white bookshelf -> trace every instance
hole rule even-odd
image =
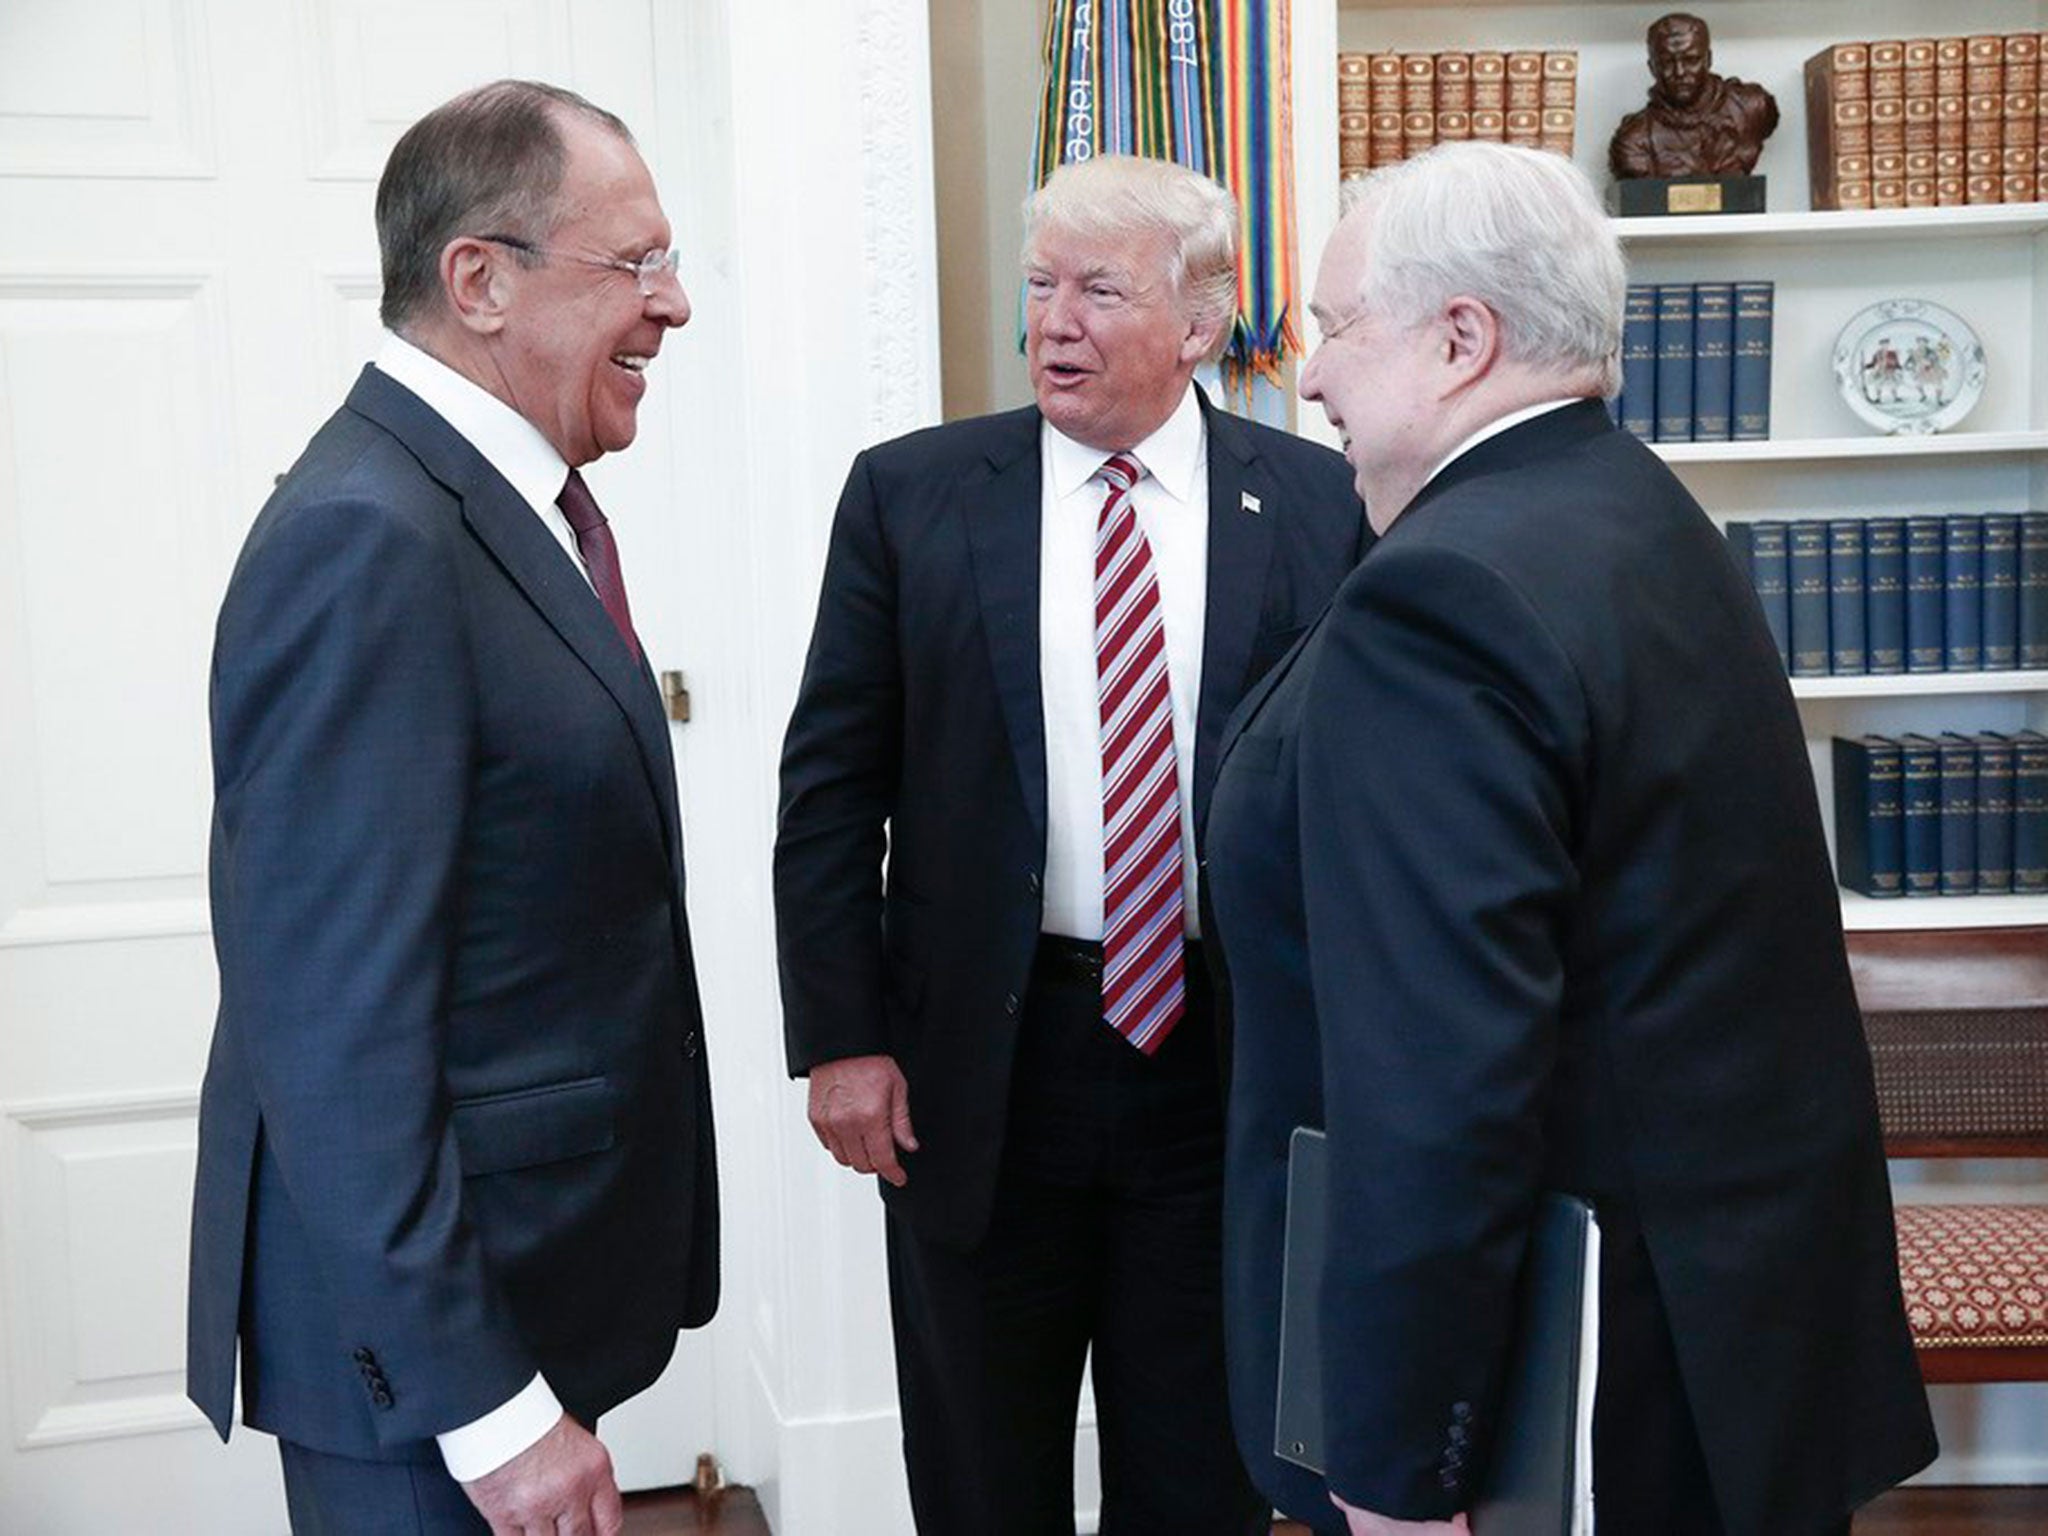
[[[1766,214],[1617,220],[1636,282],[1769,279],[1776,283],[1771,441],[1654,445],[1718,521],[2000,510],[2048,506],[2048,205],[1816,213],[1809,210],[1802,63],[1820,48],[1843,39],[2048,29],[2048,0],[1978,0],[1946,22],[1919,0],[1733,0],[1696,10],[1712,27],[1716,71],[1764,84],[1777,97],[1782,119],[1757,168],[1770,183]],[[1641,105],[1649,82],[1643,31],[1666,7],[1613,0],[1561,5],[1540,0],[1404,0],[1293,0],[1296,184],[1305,283],[1338,216],[1335,55],[1340,51],[1576,47],[1580,63],[1575,161],[1605,188],[1607,142],[1621,118]],[[1896,296],[1934,300],[1962,316],[1984,341],[1989,368],[1984,396],[1958,429],[1937,436],[1887,437],[1870,431],[1837,395],[1831,356],[1843,324],[1869,303]],[[1832,804],[1831,736],[1870,732],[2048,729],[2048,673],[2000,673],[1797,679],[1794,684],[1824,809]],[[1855,929],[2048,923],[2048,898],[1998,897],[1873,901],[1844,892],[1844,923]],[[1302,410],[1301,430],[1330,441],[1319,411]]]

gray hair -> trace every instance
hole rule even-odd
[[[503,79],[465,92],[427,114],[406,131],[393,148],[378,185],[375,206],[383,279],[380,319],[395,332],[430,313],[441,292],[439,261],[447,242],[462,235],[503,234],[540,244],[550,235],[558,214],[556,199],[568,159],[559,119],[564,113],[582,116],[632,143],[632,136],[621,119],[567,89],[539,82]],[[521,252],[515,259],[529,266],[540,258]]]
[[[1060,166],[1024,204],[1024,260],[1030,262],[1038,230],[1050,225],[1093,237],[1124,237],[1154,231],[1169,242],[1169,279],[1191,323],[1215,329],[1211,359],[1227,345],[1237,307],[1238,210],[1232,194],[1213,180],[1171,162],[1129,155],[1105,155]]]
[[[1619,351],[1627,272],[1618,240],[1588,178],[1568,160],[1551,152],[1473,141],[1438,146],[1414,159],[1376,171],[1362,181],[1350,217],[1369,220],[1367,269],[1360,278],[1358,304],[1399,325],[1419,324],[1461,293],[1483,302],[1500,319],[1503,356],[1523,365],[1575,379],[1590,378],[1606,396],[1619,388]]]

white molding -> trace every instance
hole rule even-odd
[[[170,1392],[88,1403],[61,1405],[47,1410],[32,1427],[15,1437],[16,1449],[27,1451],[100,1440],[132,1438],[137,1435],[187,1431],[207,1427],[207,1419],[180,1392]]]
[[[46,130],[41,139],[12,144],[5,130],[9,114],[0,110],[0,177],[165,180],[213,179],[217,174],[216,135],[206,7],[202,0],[147,0],[137,8],[153,14],[164,33],[146,37],[142,45],[149,50],[150,91],[174,98],[176,110],[122,119],[79,119],[103,124],[139,122],[141,126],[105,147],[93,143],[93,134],[74,143]],[[176,77],[168,83],[156,77],[156,66],[171,67]]]
[[[1668,463],[1750,463],[1994,455],[2034,455],[2048,452],[2048,431],[2030,430],[1882,436],[1787,438],[1742,441],[1662,442],[1645,444]]]
[[[127,941],[142,939],[205,937],[211,933],[209,906],[204,896],[161,900],[63,905],[24,906],[0,921],[0,949]]]
[[[1944,695],[2021,694],[2048,691],[2048,671],[2031,669],[1960,673],[1906,673],[1834,676],[1799,676],[1791,679],[1793,695],[1801,699],[1853,698],[1901,698]]]
[[[196,1117],[201,1099],[197,1087],[108,1094],[76,1095],[0,1104],[0,1117],[36,1132],[79,1126]]]
[[[2048,230],[2048,204],[2034,203],[1933,209],[1859,210],[1624,218],[1611,221],[1623,243],[1664,244],[1769,242],[1775,244],[1811,243],[1816,244],[1876,240],[1892,243],[1918,238],[1947,243],[1959,238],[2031,237]]]
[[[922,0],[865,0],[854,28],[861,140],[862,301],[872,367],[866,440],[876,442],[937,421],[940,413],[937,270],[931,134],[928,20]]]

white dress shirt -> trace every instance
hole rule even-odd
[[[1102,784],[1094,586],[1096,529],[1108,486],[1093,477],[1110,454],[1079,444],[1047,424],[1041,426],[1042,501],[1040,639],[1048,811],[1042,931],[1092,942],[1103,936]],[[1208,494],[1206,431],[1196,394],[1190,387],[1167,422],[1130,452],[1146,471],[1131,492],[1135,513],[1152,551],[1162,609],[1179,788],[1185,929],[1199,937],[1193,828],[1193,771],[1206,609]]]
[[[415,394],[482,455],[529,505],[587,582],[589,577],[579,555],[574,534],[557,503],[571,468],[532,423],[488,391],[396,334],[387,332],[374,366]]]
[[[569,466],[531,423],[485,390],[395,334],[388,333],[375,361],[376,368],[414,393],[485,458],[532,508],[567,554],[573,568],[589,579],[575,548],[574,535],[555,501],[568,477]],[[519,1393],[483,1417],[435,1437],[451,1476],[459,1482],[470,1482],[500,1467],[536,1443],[562,1416],[561,1404],[542,1376],[537,1373]]]

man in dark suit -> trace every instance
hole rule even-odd
[[[1214,182],[1161,162],[1112,157],[1060,170],[1027,207],[1025,332],[1037,407],[920,432],[859,455],[837,511],[812,647],[785,750],[775,889],[789,1067],[808,1076],[811,1123],[840,1163],[883,1180],[899,1388],[912,1501],[925,1536],[1072,1533],[1076,1393],[1092,1348],[1102,1450],[1103,1532],[1250,1533],[1266,1516],[1230,1444],[1220,1347],[1220,1049],[1196,944],[1194,873],[1221,723],[1244,690],[1316,614],[1362,547],[1363,519],[1336,454],[1212,410],[1190,377],[1220,346],[1235,308],[1235,208]]]
[[[1875,1101],[1800,722],[1757,602],[1711,521],[1651,451],[1615,429],[1600,399],[1614,384],[1625,274],[1616,241],[1585,178],[1559,157],[1478,144],[1448,147],[1372,179],[1326,251],[1312,305],[1324,335],[1300,382],[1343,435],[1380,541],[1339,591],[1325,619],[1239,711],[1224,751],[1210,829],[1212,898],[1236,1018],[1226,1203],[1227,1313],[1233,1411],[1252,1473],[1280,1507],[1328,1532],[1459,1531],[1492,1446],[1512,1292],[1539,1190],[1571,1189],[1592,1202],[1602,1227],[1593,1483],[1599,1529],[1631,1536],[1804,1536],[1846,1530],[1851,1509],[1929,1461],[1935,1448],[1901,1303]],[[1327,1127],[1329,1261],[1320,1277],[1326,1474],[1319,1477],[1274,1456],[1275,1375],[1288,1137],[1301,1123]]]
[[[190,1296],[189,1392],[224,1437],[230,1426],[239,1333],[244,1420],[278,1436],[295,1532],[618,1531],[621,1507],[595,1418],[657,1377],[682,1327],[703,1323],[717,1304],[717,1204],[709,1092],[684,899],[681,839],[666,721],[630,619],[615,543],[575,468],[633,441],[646,366],[689,312],[655,188],[622,122],[570,92],[502,81],[438,107],[399,140],[377,191],[387,342],[257,517],[222,604],[211,684],[216,793],[211,886],[222,999],[201,1108]]]

